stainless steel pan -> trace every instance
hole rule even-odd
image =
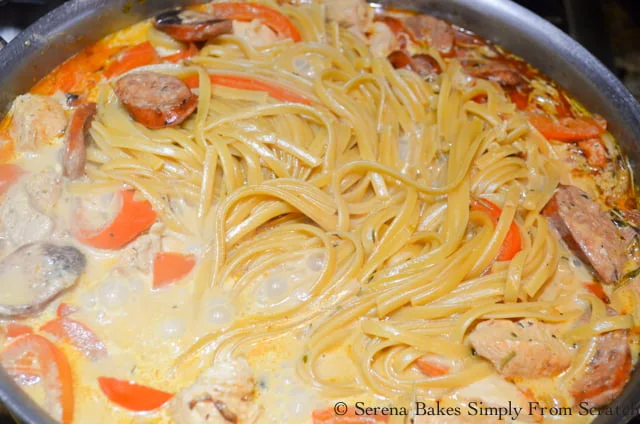
[[[596,59],[577,43],[545,20],[508,0],[382,0],[383,5],[430,13],[471,30],[519,55],[558,82],[591,110],[604,116],[610,124],[610,128],[631,160],[637,178],[640,174],[636,165],[640,162],[640,106],[618,80]],[[197,0],[73,0],[53,11],[27,29],[0,51],[0,116],[5,113],[14,97],[26,91],[38,80],[70,56],[109,33],[125,27],[167,8],[204,2]],[[27,423],[49,423],[53,421],[11,381],[4,371],[0,369],[0,398],[20,421]],[[636,371],[625,390],[613,405],[636,410],[640,407],[640,372]],[[599,416],[597,424],[626,423],[632,416]]]

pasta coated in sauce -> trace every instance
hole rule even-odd
[[[526,411],[509,421],[590,421],[577,408],[606,406],[621,393],[637,360],[638,260],[636,199],[628,165],[601,117],[591,114],[535,68],[469,32],[431,16],[376,8],[358,0],[311,2],[212,2],[190,10],[173,10],[109,36],[63,64],[16,101],[0,127],[4,163],[0,164],[0,309],[4,321],[2,366],[60,422],[301,423],[440,423],[444,417],[414,415],[417,405],[459,408],[453,422],[476,422],[469,408],[517,406]],[[46,263],[46,276],[21,258],[27,251]],[[568,418],[544,413],[553,405],[576,411]],[[413,412],[388,416],[375,407],[391,406]],[[363,416],[354,405],[370,406],[373,412]]]

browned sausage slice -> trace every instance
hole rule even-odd
[[[439,75],[442,71],[440,66],[436,59],[431,56],[427,54],[417,54],[412,56],[412,69],[416,72],[422,76]]]
[[[67,136],[63,163],[64,175],[72,179],[81,177],[84,173],[86,158],[86,135],[93,117],[96,111],[96,103],[87,103],[81,105],[76,108],[71,118],[67,131]]]
[[[417,40],[426,40],[428,44],[436,49],[442,54],[446,56],[452,54],[455,40],[455,36],[452,26],[446,22],[430,16],[429,15],[413,15],[406,19],[404,23],[406,27],[414,36]]]
[[[116,94],[134,120],[151,129],[156,129],[178,125],[190,116],[197,106],[197,98],[183,81],[176,77],[147,71],[129,74],[119,79],[114,86]]]
[[[629,338],[627,330],[617,330],[597,336],[595,352],[585,370],[571,386],[570,392],[577,403],[587,402],[592,406],[603,406],[609,403],[620,394],[629,379],[632,367],[632,359],[629,344]],[[608,308],[606,313],[610,316],[618,314],[614,309]]]
[[[469,60],[467,61],[462,61],[461,63],[466,73],[476,78],[486,79],[497,83],[505,88],[514,88],[525,83],[524,77],[516,70],[503,63],[489,62],[480,62]]]
[[[184,42],[197,42],[206,41],[214,38],[219,35],[232,33],[233,29],[232,20],[226,19],[217,19],[205,13],[194,11],[175,9],[163,13],[157,16],[154,21],[154,26],[158,29],[166,33],[177,41]]]
[[[406,68],[404,69],[409,69],[417,73],[423,77],[435,76],[441,73],[441,68],[437,61],[432,56],[425,54],[419,54],[411,56],[400,50],[396,50],[389,54],[387,58],[395,69]]]
[[[614,283],[623,275],[624,267],[628,260],[627,249],[631,240],[621,231],[617,227],[593,200],[582,190],[574,186],[560,186],[551,200],[545,207],[544,213],[571,250],[582,260],[591,265],[605,283]]]

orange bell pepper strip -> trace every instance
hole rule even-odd
[[[375,416],[369,415],[356,415],[356,408],[345,404],[341,404],[337,408],[331,407],[312,411],[312,418],[313,424],[368,424],[387,423],[389,419],[386,415]],[[343,415],[338,415],[339,413]]]
[[[52,320],[43,325],[40,329],[41,332],[49,334],[55,339],[66,342],[71,344],[79,350],[86,356],[94,360],[98,359],[107,355],[107,350],[104,344],[93,331],[79,321],[64,317],[60,317]]]
[[[118,249],[124,246],[134,239],[140,234],[148,229],[157,220],[157,215],[153,210],[151,205],[147,200],[140,201],[134,200],[134,190],[122,190],[120,194],[122,201],[122,205],[120,210],[112,222],[105,227],[97,231],[93,231],[84,229],[74,229],[74,236],[77,240],[86,245],[101,249]]]
[[[132,382],[108,377],[99,377],[98,382],[100,389],[110,401],[126,409],[139,412],[155,410],[159,408],[173,398],[173,394],[165,392],[145,386],[136,384]]]
[[[232,88],[254,91],[266,92],[272,97],[278,100],[309,105],[311,104],[311,100],[301,95],[287,89],[281,86],[257,79],[238,75],[210,75],[211,84],[220,85]],[[193,75],[183,80],[189,88],[199,88],[199,79],[198,75]]]
[[[31,326],[20,324],[12,323],[8,323],[5,329],[7,337],[12,338],[16,338],[24,335],[33,333],[33,329]]]
[[[181,61],[192,57],[198,55],[199,51],[196,45],[192,43],[190,43],[187,49],[181,50],[176,53],[175,54],[163,57],[162,60],[167,61],[174,63],[177,63]]]
[[[596,282],[592,282],[590,283],[584,283],[583,285],[589,292],[597,297],[601,300],[606,303],[609,303],[609,299],[601,284]]]
[[[173,252],[158,252],[155,256],[153,264],[153,288],[158,288],[168,286],[182,279],[191,272],[196,263],[196,257],[193,255],[189,255]]]
[[[8,164],[0,164],[0,195],[4,194],[25,172],[20,166],[13,164]]]
[[[78,311],[79,309],[77,306],[62,302],[62,304],[61,302],[56,310],[56,316],[59,317],[65,317],[74,313]]]
[[[444,364],[442,364],[434,360],[430,360],[429,356],[423,356],[425,357],[418,358],[415,363],[419,370],[424,374],[429,377],[440,377],[446,375],[450,372],[450,367]]]
[[[34,334],[28,334],[15,339],[0,352],[0,362],[10,372],[15,369],[19,372],[25,368],[21,363],[27,357],[33,358],[37,365],[33,372],[42,377],[45,387],[46,396],[55,396],[61,410],[61,417],[55,417],[61,420],[63,424],[68,424],[73,422],[74,404],[73,385],[71,368],[65,355],[52,343],[44,337]]]
[[[496,261],[504,261],[511,260],[522,248],[522,244],[520,231],[516,223],[512,222],[496,259]],[[477,200],[473,199],[471,203],[472,210],[482,211],[488,214],[494,225],[496,225],[503,211],[496,205],[485,199]]]
[[[566,142],[574,142],[597,137],[605,132],[606,128],[601,121],[590,118],[582,117],[575,118],[567,117],[556,120],[550,117],[533,113],[528,115],[530,123],[535,127],[548,139]]]
[[[224,2],[220,3],[212,3],[210,7],[210,11],[216,19],[230,19],[242,21],[251,21],[258,18],[263,24],[267,26],[279,35],[286,38],[290,38],[295,42],[301,41],[301,37],[297,29],[287,17],[274,9],[261,5],[252,3],[230,2]]]
[[[104,72],[105,77],[110,78],[123,74],[128,71],[143,66],[160,63],[160,57],[151,43],[147,41],[132,47],[126,50],[114,61],[108,66]]]
[[[523,93],[516,89],[515,89],[508,92],[508,95],[511,101],[516,105],[517,109],[522,110],[526,110],[528,106],[529,99],[528,98],[528,94]]]
[[[68,93],[84,93],[97,84],[102,78],[102,69],[107,61],[124,49],[118,46],[109,46],[108,41],[103,40],[85,49],[65,62],[41,80],[31,89],[31,93],[46,95],[51,95],[59,90]]]

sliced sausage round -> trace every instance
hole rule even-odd
[[[67,130],[67,134],[63,164],[64,175],[72,179],[76,179],[84,175],[86,156],[86,136],[96,110],[96,103],[87,103],[81,105],[76,108],[72,116]]]
[[[61,292],[73,285],[84,271],[86,266],[86,258],[79,250],[71,246],[61,246],[44,242],[24,245],[0,261],[0,317],[7,317],[23,316],[40,309]]]
[[[614,224],[595,201],[591,200],[585,192],[574,186],[560,186],[549,203],[545,206],[544,213],[568,246],[583,262],[590,264],[596,272],[605,283],[615,283],[623,274],[625,265],[629,259],[627,251],[630,241]]]
[[[424,77],[428,76],[439,75],[442,71],[440,65],[435,58],[427,54],[417,54],[412,56],[412,68],[415,72]]]
[[[437,61],[432,56],[425,54],[419,54],[411,56],[400,50],[396,50],[387,56],[387,58],[395,69],[409,69],[417,73],[423,77],[431,77],[441,73],[441,68]]]
[[[603,406],[609,403],[619,395],[629,380],[632,368],[632,359],[629,344],[629,336],[627,330],[617,330],[597,335],[595,351],[584,371],[571,385],[570,392],[576,403],[585,402],[592,406]],[[607,316],[614,316],[618,313],[611,308],[607,308]],[[588,320],[588,314],[583,319]]]
[[[196,108],[198,102],[197,98],[183,81],[176,77],[147,71],[129,73],[118,80],[115,85],[116,94],[134,120],[151,129],[156,129],[178,125],[190,116]]]
[[[404,23],[406,27],[414,36],[417,40],[426,40],[428,44],[436,49],[443,55],[448,56],[452,54],[455,40],[455,36],[452,26],[446,22],[431,16],[420,14],[422,15],[413,15],[406,19]]]
[[[159,14],[154,21],[154,26],[158,29],[166,33],[177,41],[184,42],[198,42],[210,40],[220,35],[232,33],[233,29],[232,19],[217,19],[205,13],[194,11],[175,9]]]
[[[497,83],[505,88],[514,88],[525,83],[524,77],[516,70],[503,63],[489,62],[484,62],[480,63],[472,60],[462,61],[461,63],[466,73],[476,78],[486,79]]]

